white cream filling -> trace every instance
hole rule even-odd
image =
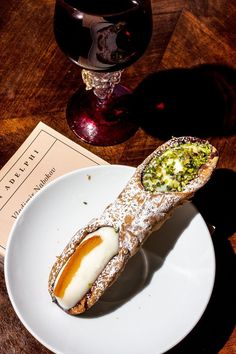
[[[183,170],[183,162],[179,160],[181,159],[177,158],[174,160],[174,162],[175,166],[174,164],[175,173],[177,173]]]
[[[86,236],[81,244],[88,239],[96,235],[101,237],[102,242],[93,249],[83,258],[79,267],[72,279],[69,285],[68,285],[62,298],[56,297],[58,303],[63,309],[67,310],[71,308],[76,305],[79,301],[85,295],[111,258],[118,253],[118,233],[111,227],[103,227],[91,233]],[[61,273],[66,265],[65,265],[59,274],[57,279],[59,279]]]

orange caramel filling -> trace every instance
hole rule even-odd
[[[57,283],[54,290],[54,295],[59,298],[63,298],[66,288],[67,288],[78,269],[79,269],[81,262],[86,255],[90,252],[102,242],[102,238],[96,235],[90,238],[89,238],[80,244],[76,249],[72,256],[71,256],[63,270]]]

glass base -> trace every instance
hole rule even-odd
[[[132,113],[132,96],[131,91],[120,84],[116,85],[110,98],[106,104],[101,104],[98,99],[94,94],[92,90],[87,91],[83,89],[78,90],[72,97],[69,102],[67,108],[67,121],[72,131],[82,140],[90,144],[104,146],[114,145],[123,142],[132,136],[138,128],[138,123],[136,122]]]

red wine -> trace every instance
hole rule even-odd
[[[78,0],[57,0],[55,5],[54,24],[54,31],[56,40],[60,48],[71,60],[85,69],[97,71],[114,71],[122,69],[130,65],[138,59],[144,52],[150,40],[152,28],[151,9],[149,0]]]

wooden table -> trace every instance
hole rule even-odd
[[[80,70],[66,59],[55,43],[52,30],[52,21],[54,4],[54,0],[0,0],[0,81],[0,169],[19,147],[37,124],[42,121],[66,136],[85,147],[110,163],[136,166],[163,141],[158,135],[152,136],[141,128],[127,141],[116,146],[102,147],[90,146],[80,141],[68,128],[65,118],[65,110],[68,99],[81,83]],[[234,0],[153,0],[153,14],[154,24],[152,40],[146,53],[140,60],[125,71],[122,78],[123,83],[134,89],[150,73],[177,68],[189,68],[196,65],[211,64],[230,65],[232,76],[224,78],[228,85],[224,93],[230,97],[230,127],[235,127],[236,111],[236,84],[234,68],[236,68],[236,4]],[[231,128],[227,135],[222,130],[216,135],[208,134],[207,138],[217,147],[220,153],[218,168],[212,182],[194,200],[207,221],[216,224],[216,231],[212,236],[215,248],[217,269],[215,286],[211,300],[202,318],[190,334],[168,353],[227,354],[236,353],[236,333],[234,329],[235,317],[235,278],[234,274],[235,264],[234,253],[236,249],[235,218],[233,211],[235,207],[236,165],[236,136]],[[14,353],[50,353],[28,333],[15,314],[8,298],[4,280],[3,269],[0,271],[0,352],[9,354]],[[197,121],[188,125],[191,134],[191,128]],[[196,96],[196,105],[200,102]]]

